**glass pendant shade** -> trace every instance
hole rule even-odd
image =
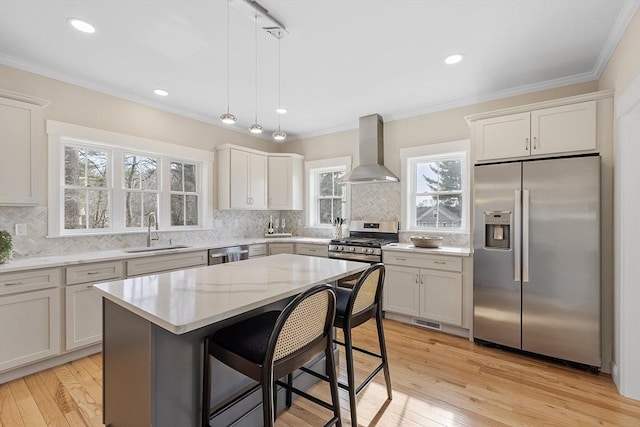
[[[273,133],[272,135],[275,140],[280,141],[284,140],[285,139],[287,135],[286,132],[279,130],[274,132]]]
[[[225,113],[220,116],[220,119],[223,123],[228,124],[233,124],[235,123],[237,119],[236,118],[233,114],[227,113]]]
[[[248,127],[250,128],[248,128],[251,133],[258,134],[263,132],[263,128],[260,124],[256,123],[253,124]]]

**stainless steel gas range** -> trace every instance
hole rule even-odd
[[[366,221],[351,221],[349,228],[349,237],[330,240],[328,256],[332,258],[375,263],[382,261],[382,246],[391,243],[398,242],[398,222],[394,221],[382,221],[378,222]]]

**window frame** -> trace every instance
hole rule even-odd
[[[405,225],[402,231],[440,233],[470,233],[470,209],[471,200],[470,177],[470,140],[460,140],[408,148],[400,150],[402,184],[401,188],[402,196],[401,216]],[[417,165],[419,164],[445,160],[461,160],[461,197],[462,201],[461,224],[460,228],[446,227],[417,227],[416,198],[427,193],[417,193]],[[439,192],[429,192],[435,194]]]
[[[48,223],[48,237],[64,237],[88,235],[123,234],[147,232],[145,222],[139,227],[125,227],[125,193],[131,189],[125,189],[124,180],[124,155],[140,155],[157,159],[158,187],[158,225],[161,230],[170,231],[202,230],[212,228],[211,220],[206,213],[213,208],[213,168],[214,152],[190,147],[84,127],[56,121],[47,120],[49,162]],[[96,148],[110,152],[108,175],[110,198],[110,227],[101,229],[91,229],[69,230],[64,228],[64,148],[67,145]],[[198,196],[198,225],[172,226],[170,215],[170,192],[168,166],[172,160],[196,165],[196,188]]]
[[[334,226],[330,224],[321,224],[319,220],[319,212],[318,205],[320,198],[327,198],[319,195],[319,177],[320,173],[339,172],[349,173],[351,169],[351,156],[342,157],[311,161],[305,161],[305,175],[306,179],[305,206],[306,210],[305,221],[305,227],[322,228],[330,228]],[[347,217],[350,212],[350,186],[345,184],[343,194],[343,211]]]

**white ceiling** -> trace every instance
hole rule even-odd
[[[287,140],[357,127],[358,117],[379,112],[387,121],[482,100],[597,79],[638,3],[634,0],[368,0],[259,0],[260,4],[290,32],[282,41],[282,103],[290,112],[282,117],[282,129],[289,133]],[[28,70],[223,126],[217,117],[227,109],[226,10],[226,0],[86,0],[70,1],[0,0],[0,63]],[[254,121],[255,107],[254,23],[250,17],[240,12],[238,0],[231,8],[230,108],[239,121],[230,127],[242,133]],[[258,120],[265,128],[267,138],[277,127],[277,38],[261,30],[258,34]],[[93,23],[98,30],[93,35],[78,33],[67,24],[68,17],[80,17]],[[465,53],[465,60],[456,66],[445,65],[442,60],[451,53]],[[156,88],[165,88],[171,95],[161,99],[151,92]]]

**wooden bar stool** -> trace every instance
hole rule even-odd
[[[335,340],[335,344],[344,345],[347,371],[347,384],[339,383],[338,387],[348,390],[352,426],[357,427],[356,395],[371,382],[377,373],[384,371],[388,399],[392,399],[392,386],[389,371],[387,354],[382,321],[382,306],[381,302],[385,271],[384,265],[376,262],[363,272],[351,290],[339,287],[335,289],[337,299],[336,314],[334,326],[343,330],[345,343]],[[353,346],[352,341],[352,329],[366,322],[371,318],[375,318],[376,322],[380,353],[375,353],[369,350]],[[361,384],[356,386],[355,379],[353,354],[354,350],[382,359],[380,363]],[[317,376],[314,372],[303,368],[304,371]]]
[[[297,296],[281,312],[275,311],[266,312],[223,328],[205,339],[204,387],[203,394],[203,426],[209,426],[210,417],[225,408],[210,414],[210,377],[209,356],[213,356],[232,368],[260,383],[232,401],[237,402],[258,387],[262,388],[263,426],[273,426],[275,418],[275,403],[276,383],[287,390],[287,406],[291,405],[291,391],[333,411],[333,416],[326,425],[342,426],[339,406],[338,389],[333,350],[333,324],[335,316],[336,299],[332,286],[325,284],[316,286]],[[324,353],[326,359],[327,371],[332,401],[331,405],[292,386],[292,372]],[[286,383],[276,380],[285,376],[289,377]]]

